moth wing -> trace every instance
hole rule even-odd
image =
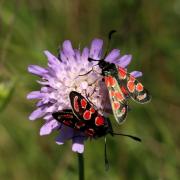
[[[85,133],[87,136],[94,137],[100,137],[110,132],[112,132],[112,129],[109,123],[105,117],[98,113],[98,112],[90,103],[90,102],[79,93],[75,91],[71,91],[69,95],[72,108],[74,114],[81,122],[85,123],[86,129],[85,128]]]
[[[121,89],[126,96],[130,96],[134,101],[143,104],[143,103],[147,103],[151,100],[151,96],[147,89],[145,89],[141,82],[138,81],[135,77],[128,73],[125,69],[118,67],[118,72],[119,78]]]
[[[113,76],[109,75],[107,76],[105,76],[105,83],[108,89],[109,95],[114,116],[117,122],[121,124],[122,123],[124,122],[127,116],[128,109],[128,105],[127,104],[126,99],[122,91],[121,90],[117,81]]]
[[[62,123],[67,126],[74,128],[75,124],[77,121],[77,119],[74,115],[72,111],[66,110],[68,111],[64,110],[62,111],[54,112],[52,115],[54,119],[55,119],[59,122]]]
[[[71,91],[69,95],[70,100],[72,108],[74,114],[79,120],[90,120],[89,118],[91,117],[89,116],[90,117],[87,116],[91,113],[87,113],[90,112],[86,110],[90,110],[88,109],[93,108],[89,102],[88,102],[86,98],[85,98],[79,93],[75,91]],[[94,108],[94,111],[97,115],[97,112]]]

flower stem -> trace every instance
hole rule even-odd
[[[84,180],[84,159],[83,154],[77,153],[78,157],[78,161],[79,171],[79,180]]]

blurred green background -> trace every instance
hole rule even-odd
[[[64,39],[71,39],[74,47],[89,45],[91,40],[97,36],[106,40],[108,32],[114,28],[118,31],[112,42],[112,47],[120,48],[123,53],[133,53],[133,61],[129,68],[130,71],[135,69],[144,72],[142,81],[152,95],[153,99],[150,104],[142,105],[131,102],[132,111],[129,113],[127,122],[115,130],[140,136],[143,140],[142,145],[126,138],[120,137],[108,137],[108,152],[110,164],[110,171],[104,172],[104,142],[103,138],[96,141],[87,141],[85,147],[85,169],[86,179],[111,180],[175,180],[180,178],[180,125],[179,121],[180,113],[180,61],[179,40],[180,0],[174,0],[85,0],[41,0],[37,1],[31,0],[0,0],[0,7],[0,114],[0,180],[21,180],[28,179],[35,180],[39,179],[66,180],[78,178],[77,159],[76,154],[71,152],[71,143],[69,142],[62,146],[55,145],[54,139],[57,133],[55,132],[49,136],[39,137],[39,130],[43,121],[39,120],[32,122],[27,119],[29,115],[35,107],[33,101],[26,100],[26,94],[33,90],[38,90],[39,86],[36,82],[37,78],[27,73],[27,65],[32,64],[46,65],[47,61],[42,51],[46,49],[57,55],[57,49]]]

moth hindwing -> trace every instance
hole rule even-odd
[[[148,91],[148,90],[145,89],[141,82],[138,81],[135,77],[128,73],[125,69],[118,67],[118,72],[119,80],[120,84],[119,82],[121,88],[124,93],[125,94],[129,96],[135,101],[142,104],[145,103],[149,102],[151,99],[151,97]]]

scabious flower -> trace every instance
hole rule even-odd
[[[83,153],[84,149],[84,142],[85,138],[81,135],[84,134],[62,124],[57,121],[52,117],[52,113],[65,109],[71,109],[69,98],[69,93],[72,91],[76,91],[80,93],[84,96],[88,95],[89,100],[95,105],[100,113],[108,113],[109,111],[110,104],[107,98],[108,94],[101,75],[101,69],[97,66],[97,62],[93,61],[89,63],[88,58],[89,57],[93,59],[100,60],[103,56],[103,41],[100,39],[94,39],[91,44],[90,48],[85,47],[82,52],[78,49],[73,49],[70,40],[63,41],[62,48],[59,52],[58,58],[52,54],[48,51],[44,51],[48,61],[47,67],[41,67],[37,65],[31,65],[28,67],[28,71],[33,74],[39,76],[41,79],[37,81],[41,86],[40,90],[31,92],[27,96],[28,99],[37,99],[39,100],[36,105],[37,108],[33,111],[29,117],[30,120],[35,120],[39,118],[44,118],[44,123],[40,130],[40,135],[47,135],[54,131],[59,131],[59,135],[56,139],[56,144],[63,144],[67,140],[72,139],[72,149],[74,152]],[[120,56],[120,50],[114,49],[104,58],[108,62],[113,63],[121,67],[126,68],[131,61],[132,56],[128,55]],[[134,70],[131,74],[136,77],[142,76],[142,73]],[[94,71],[88,72],[93,69]],[[85,73],[90,72],[87,74]]]

